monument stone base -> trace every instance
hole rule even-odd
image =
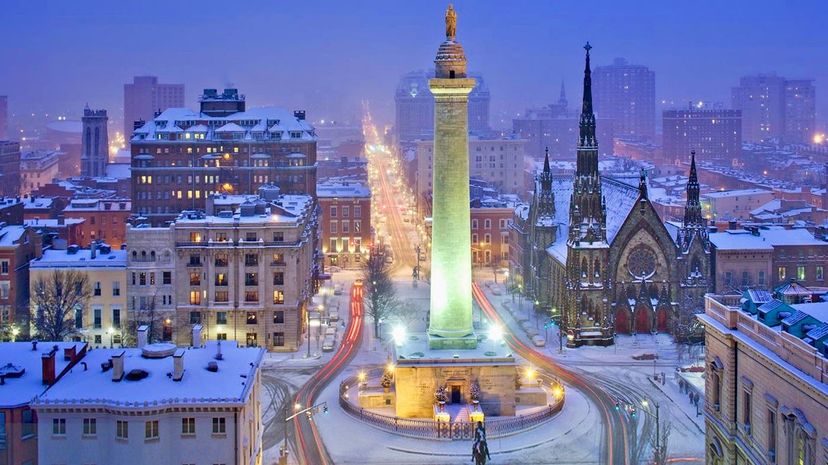
[[[436,335],[428,334],[428,347],[432,350],[465,350],[476,349],[478,344],[477,337],[475,334],[461,337],[443,337]]]
[[[479,405],[486,417],[516,415],[516,396],[517,362],[507,346],[485,341],[478,343],[475,336],[469,336],[475,343],[470,349],[463,345],[467,338],[442,338],[438,346],[444,343],[460,345],[455,347],[432,348],[433,337],[425,333],[415,333],[404,343],[395,347],[395,370],[394,374],[396,415],[402,418],[434,418],[435,393],[440,386],[446,387],[447,408],[471,406],[472,402],[472,384],[479,385]]]

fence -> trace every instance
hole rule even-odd
[[[440,422],[434,420],[401,418],[394,416],[383,415],[360,407],[349,400],[347,393],[350,386],[356,386],[358,382],[357,377],[349,377],[340,384],[339,403],[343,410],[359,420],[381,429],[398,434],[412,437],[421,438],[449,440],[470,440],[474,438],[474,423],[470,421]],[[554,404],[534,413],[505,418],[485,419],[487,437],[491,439],[510,435],[536,426],[550,419],[562,410],[565,399],[561,398]]]

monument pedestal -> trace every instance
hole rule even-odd
[[[440,386],[445,386],[447,395],[447,409],[451,411],[467,407],[472,408],[472,383],[479,385],[479,407],[485,416],[501,416],[514,415],[516,407],[516,388],[517,364],[508,347],[488,341],[478,343],[475,335],[459,338],[436,338],[425,333],[418,333],[409,337],[405,344],[395,346],[395,383],[396,415],[402,418],[432,418],[436,401],[435,393]],[[443,348],[431,348],[434,342]]]

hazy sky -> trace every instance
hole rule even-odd
[[[0,94],[8,94],[12,111],[78,115],[86,101],[93,107],[108,109],[116,120],[122,118],[122,86],[136,74],[155,74],[164,82],[185,82],[188,106],[193,107],[200,89],[231,84],[247,95],[249,105],[275,104],[291,108],[307,108],[312,120],[358,114],[361,100],[369,100],[377,118],[389,122],[393,115],[393,91],[400,76],[408,70],[429,68],[443,36],[443,13],[448,2],[427,0],[323,1],[228,1],[2,0],[2,45],[0,51]],[[691,98],[730,102],[730,88],[742,74],[774,71],[783,76],[816,78],[819,115],[828,115],[828,1],[824,0],[571,0],[457,0],[459,41],[465,46],[471,70],[483,73],[492,93],[493,118],[556,100],[561,79],[566,81],[570,102],[579,100],[584,41],[593,43],[593,64],[605,64],[620,56],[656,70],[657,98],[683,102]]]

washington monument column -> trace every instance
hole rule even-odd
[[[429,347],[433,349],[470,349],[476,347],[476,338],[473,333],[472,318],[470,221],[468,130],[468,96],[476,84],[474,79],[467,77],[467,61],[462,47],[456,40],[456,12],[450,4],[446,13],[446,41],[440,45],[435,61],[436,75],[428,83],[435,100],[435,121],[433,167],[432,255]]]

